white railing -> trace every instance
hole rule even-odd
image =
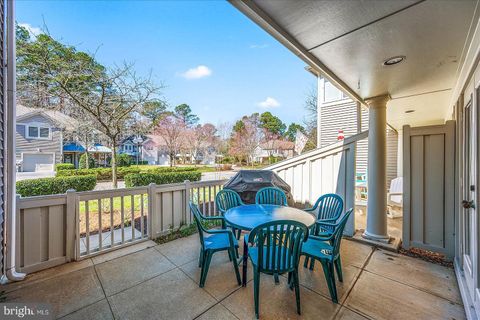
[[[205,215],[211,216],[219,214],[214,201],[216,195],[222,188],[226,180],[215,180],[162,185],[152,184],[146,187],[81,192],[69,191],[65,194],[22,198],[17,197],[16,225],[17,229],[16,264],[22,272],[29,273],[48,268],[74,260],[79,260],[136,243],[164,235],[186,224],[193,223],[187,201],[193,201]]]
[[[366,131],[346,138],[343,142],[337,143],[321,148],[310,151],[298,156],[277,163],[266,168],[275,172],[291,186],[292,193],[294,200],[298,205],[306,206],[312,205],[321,195],[328,193],[336,193],[343,197],[346,209],[355,207],[355,173],[356,143],[368,137],[368,131]],[[349,220],[344,233],[352,236],[355,230],[353,215]]]
[[[94,191],[76,193],[76,234],[78,235],[76,243],[76,259],[111,250],[125,245],[148,239],[149,237],[148,225],[149,217],[148,203],[149,199],[147,186],[138,188]]]

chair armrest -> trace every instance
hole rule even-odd
[[[335,223],[328,222],[325,220],[321,220],[314,222],[319,225],[334,227],[338,225],[339,224]]]
[[[203,216],[202,219],[207,220],[224,220],[226,219],[222,216]]]
[[[388,195],[402,195],[403,197],[403,192],[391,192],[393,193],[388,193]]]
[[[339,219],[337,218],[331,218],[327,219],[320,219],[315,222],[317,223],[328,223],[335,222]]]
[[[330,235],[325,237],[323,236],[309,235],[308,238],[311,239],[317,240],[320,241],[328,241],[332,239],[333,238],[333,234]]]

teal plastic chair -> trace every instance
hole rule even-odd
[[[319,222],[328,222],[335,223],[343,212],[343,200],[338,194],[325,194],[319,197],[312,208],[304,209],[304,211],[317,215],[317,222],[311,230],[311,234],[315,235],[326,236],[330,235],[333,231],[333,228],[325,225],[320,225]],[[305,257],[304,266],[306,267],[309,261],[309,257]],[[314,266],[313,260],[311,263],[311,270]]]
[[[282,189],[275,187],[264,187],[259,190],[256,194],[255,201],[256,204],[270,204],[274,205],[287,206],[287,198],[285,193]]]
[[[308,228],[303,224],[295,221],[287,220],[281,220],[279,221],[274,221],[259,225],[252,230],[248,236],[245,245],[248,243],[248,255],[253,265],[254,285],[254,292],[255,314],[258,320],[259,314],[259,305],[260,273],[277,276],[288,272],[289,280],[295,289],[297,313],[301,315],[300,302],[300,297],[298,273],[298,266],[302,243],[308,239]]]
[[[232,190],[227,189],[223,189],[216,194],[215,200],[216,206],[223,217],[225,212],[232,208],[244,205],[238,193]],[[232,227],[232,230],[237,239],[239,239],[241,234],[241,230],[237,230]],[[222,228],[226,228],[225,220],[223,218],[222,223]]]
[[[343,278],[340,254],[340,246],[345,225],[353,211],[353,209],[349,209],[341,218],[338,223],[320,222],[319,223],[334,229],[333,233],[326,237],[311,235],[309,236],[307,241],[303,244],[301,254],[313,259],[319,260],[322,265],[329,291],[333,302],[338,303],[337,292],[335,282],[335,274],[334,269],[336,269],[339,281],[343,283]]]
[[[212,257],[215,252],[222,251],[228,251],[229,258],[233,263],[238,284],[241,284],[237,258],[238,256],[238,242],[235,238],[231,230],[225,229],[217,229],[209,230],[205,229],[202,223],[203,220],[218,220],[218,217],[209,217],[203,216],[195,205],[191,201],[189,204],[191,212],[192,213],[197,226],[198,232],[200,239],[201,247],[199,261],[199,267],[202,267],[199,286],[204,287]]]

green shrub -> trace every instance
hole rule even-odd
[[[197,168],[193,167],[163,167],[157,166],[159,167],[151,167],[145,170],[142,170],[142,172],[151,173],[158,173],[177,172],[186,172],[197,171]]]
[[[186,180],[193,181],[199,181],[201,177],[201,172],[195,171],[189,171],[185,172],[176,172],[154,173],[147,173],[129,174],[125,176],[125,183],[126,187],[130,187],[145,186],[149,185],[150,183],[161,184],[180,183]]]
[[[75,168],[74,164],[70,163],[59,163],[55,165],[55,167],[56,171],[67,170],[71,170],[75,169]]]
[[[117,166],[120,167],[127,167],[131,165],[131,158],[129,155],[125,154],[117,154],[116,161]]]
[[[86,164],[87,154],[85,153],[80,156],[79,164],[79,168],[81,169],[85,169],[86,168]],[[89,168],[94,168],[96,165],[95,160],[91,154],[88,154],[88,158]]]
[[[194,167],[171,167],[149,166],[142,166],[138,166],[120,167],[117,168],[117,179],[124,180],[125,175],[129,174],[140,173],[157,173],[180,172],[192,172],[197,169]],[[112,179],[112,172],[111,168],[92,168],[90,169],[66,170],[57,171],[56,177],[73,176],[96,175],[98,181],[107,181]]]
[[[97,180],[102,181],[107,181],[112,179],[112,168],[93,168],[91,169],[65,170],[59,171],[56,174],[57,177],[66,176],[79,176],[92,175],[92,174],[96,176]],[[136,173],[140,173],[142,170],[137,167],[117,167],[117,179],[123,179],[126,174]]]
[[[77,191],[85,191],[94,190],[96,183],[96,179],[95,175],[86,175],[88,176],[68,177],[61,177],[43,178],[28,180],[24,180],[16,182],[17,193],[24,197],[65,193],[68,189],[74,189]]]

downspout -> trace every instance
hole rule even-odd
[[[15,238],[16,238],[16,169],[16,144],[15,140],[16,120],[16,59],[15,36],[15,4],[14,0],[7,0],[7,23],[6,27],[7,35],[7,55],[6,72],[7,80],[6,85],[7,89],[6,114],[6,135],[5,139],[6,149],[6,163],[5,167],[6,185],[6,198],[5,207],[6,219],[5,227],[6,233],[5,268],[5,272],[2,276],[1,283],[23,280],[27,274],[17,272],[15,264],[16,248]]]

